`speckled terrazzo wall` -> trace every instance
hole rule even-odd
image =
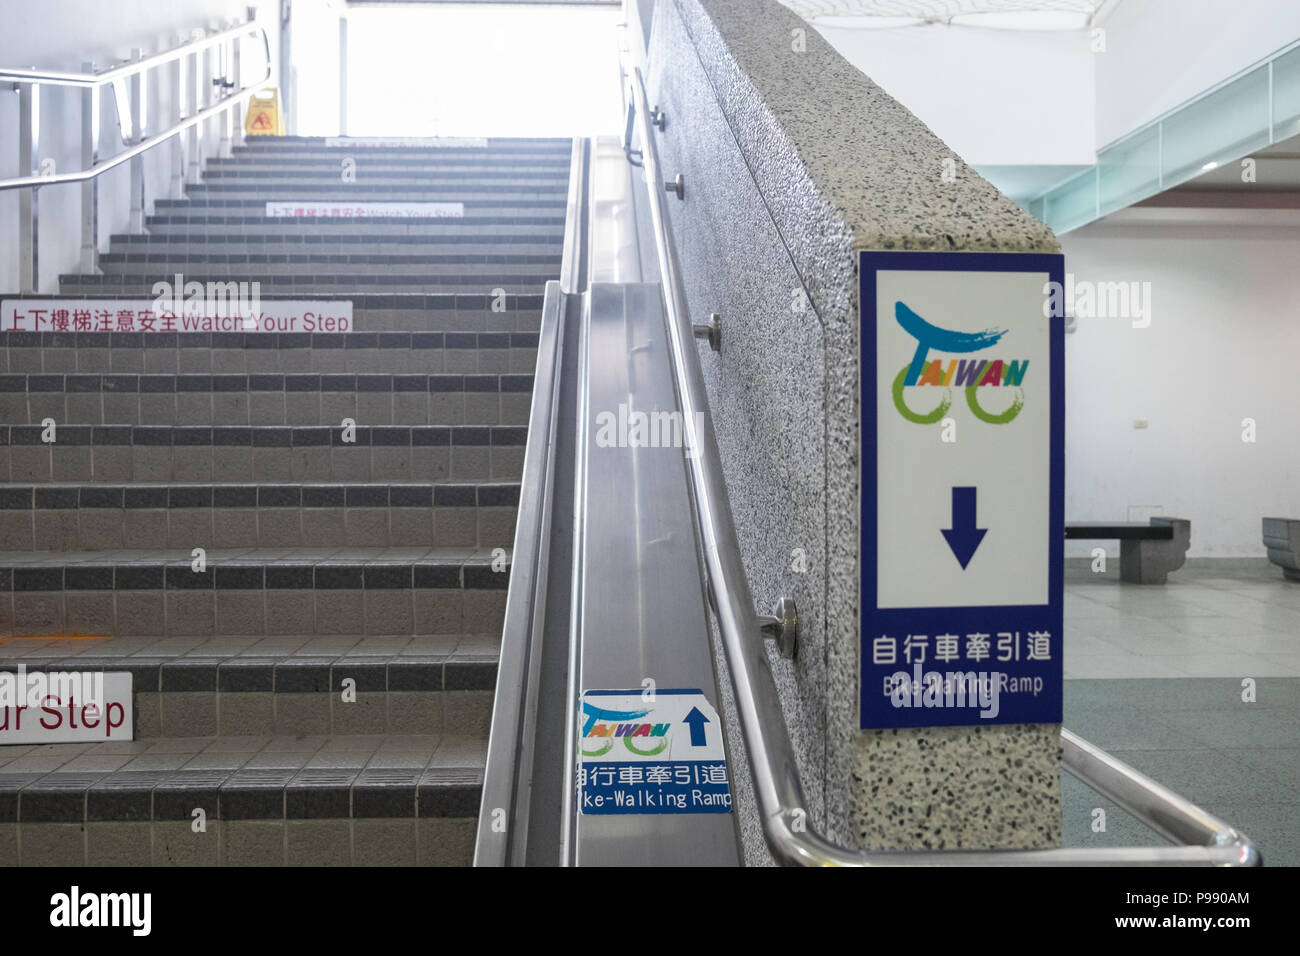
[[[1059,724],[858,732],[856,706],[858,678],[858,314],[856,252],[864,249],[1006,251],[1060,251],[1051,232],[980,178],[927,129],[775,0],[657,0],[649,47],[648,95],[669,117],[659,145],[666,176],[685,175],[686,201],[671,203],[670,216],[696,322],[715,311],[723,314],[723,353],[699,347],[750,587],[764,611],[783,593],[798,599],[803,641],[794,663],[769,655],[798,757],[811,817],[833,839],[867,848],[1053,847],[1060,841]],[[733,755],[737,806],[749,864],[771,862],[759,828],[728,680],[723,680],[723,701]],[[955,163],[955,182],[942,179],[948,159]]]

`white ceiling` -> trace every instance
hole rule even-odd
[[[902,26],[919,23],[934,23],[1026,29],[1081,29],[1089,26],[1115,6],[1121,0],[778,0],[808,22],[820,25],[851,26],[855,20],[864,28]]]

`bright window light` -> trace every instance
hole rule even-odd
[[[348,15],[348,135],[356,136],[563,136],[615,134],[621,133],[621,96],[618,57],[621,11],[614,9],[487,5],[408,8],[353,8]]]

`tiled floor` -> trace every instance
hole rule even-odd
[[[1300,585],[1284,581],[1279,570],[1258,561],[1199,568],[1194,560],[1162,586],[1133,586],[1079,571],[1066,572],[1065,726],[1245,832],[1257,843],[1268,865],[1300,865]],[[1063,781],[1063,831],[1066,846],[1153,845],[1164,841],[1113,805],[1067,775]],[[1106,810],[1106,831],[1094,832],[1094,810]],[[1254,702],[1242,701],[1246,679],[1254,682]]]
[[[1077,571],[1067,572],[1065,603],[1065,678],[1300,677],[1300,585],[1284,580],[1279,569],[1253,561],[1232,569],[1198,570],[1194,565],[1173,574],[1164,586],[1131,585]]]

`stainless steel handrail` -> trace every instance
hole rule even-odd
[[[237,26],[186,42],[166,51],[98,73],[88,74],[80,72],[0,68],[0,83],[35,84],[89,88],[99,87],[175,60],[250,33],[260,32],[269,62],[269,41],[264,28],[253,22],[246,22]]]
[[[889,865],[1052,866],[1117,865],[1256,865],[1261,861],[1253,843],[1240,832],[1066,730],[1061,733],[1065,768],[1167,838],[1197,845],[1176,847],[963,851],[865,851],[844,847],[825,838],[813,827],[743,564],[711,418],[703,414],[709,407],[684,285],[669,232],[664,185],[641,67],[631,69],[632,101],[642,145],[642,158],[667,313],[671,359],[692,455],[685,455],[713,608],[732,682],[740,725],[746,744],[757,803],[767,845],[777,862],[796,865],[857,866]]]
[[[534,778],[532,744],[536,732],[540,642],[545,626],[548,563],[554,501],[555,446],[559,415],[565,301],[581,285],[584,236],[582,217],[589,141],[575,137],[572,148],[561,278],[546,287],[526,446],[497,681],[474,855],[474,866],[524,865],[528,857],[529,816]]]
[[[236,35],[255,30],[260,32],[264,47],[266,66],[263,76],[254,82],[177,122],[166,130],[138,143],[106,160],[95,163],[87,169],[52,175],[33,175],[0,180],[0,191],[21,188],[36,188],[91,180],[135,157],[169,140],[188,129],[243,102],[268,84],[272,75],[268,36],[263,28],[250,23],[179,48],[110,72],[87,77],[83,74],[40,73],[36,71],[0,71],[0,81],[13,78],[14,73],[33,74],[16,80],[23,83],[51,83],[59,85],[96,87],[107,81],[102,78],[127,71],[123,76],[137,72],[152,60],[168,62]],[[74,83],[61,78],[80,76],[92,82]],[[49,75],[56,79],[45,79]]]

